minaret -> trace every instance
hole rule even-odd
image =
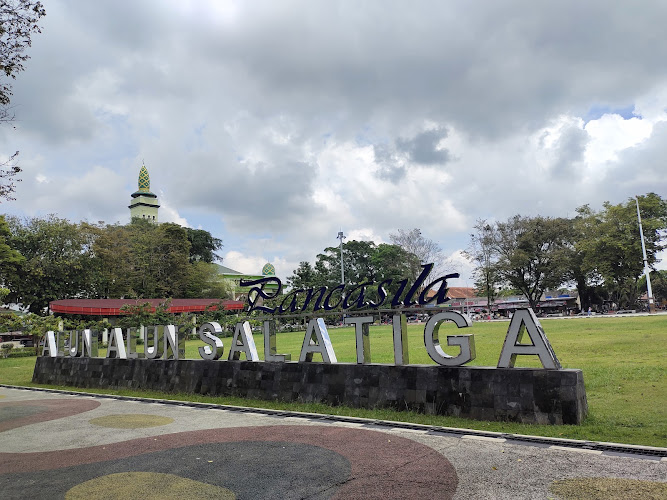
[[[148,171],[144,165],[141,166],[138,181],[138,190],[132,194],[132,200],[129,206],[131,219],[138,218],[150,220],[151,222],[158,223],[158,210],[159,206],[157,196],[150,191],[150,180]]]

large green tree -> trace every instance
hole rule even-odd
[[[20,266],[25,260],[22,255],[8,244],[8,240],[10,240],[11,234],[9,226],[4,216],[0,216],[0,299],[4,300],[10,291],[6,286],[9,280],[9,276],[16,274]]]
[[[85,224],[82,228],[92,240],[93,258],[91,262],[93,288],[90,298],[122,298],[134,296],[132,278],[133,265],[132,250],[130,240],[131,232],[126,226],[118,225],[109,225],[102,227]]]
[[[182,297],[186,291],[189,275],[189,267],[190,245],[185,228],[173,223],[164,223],[157,225],[141,219],[133,219],[132,223],[128,225],[132,267],[130,272],[133,295],[140,298],[171,297]]]
[[[475,285],[478,295],[487,297],[487,307],[489,311],[497,295],[497,289],[500,281],[497,264],[498,258],[497,250],[494,245],[493,228],[491,224],[484,220],[478,220],[474,227],[475,232],[471,234],[469,246],[466,252],[467,257],[473,261],[475,265],[473,276],[475,280]]]
[[[343,259],[346,284],[359,284],[373,282],[377,283],[391,279],[391,283],[384,288],[393,293],[397,289],[401,280],[413,280],[415,267],[420,269],[418,257],[397,245],[383,243],[378,245],[370,241],[359,241],[353,240],[343,244]],[[302,289],[325,286],[332,287],[339,285],[341,281],[340,266],[340,247],[328,247],[321,253],[317,255],[315,266],[305,261],[301,262],[299,266],[287,280],[290,287],[294,289]],[[370,299],[374,299],[372,291],[368,293]]]
[[[535,308],[545,290],[558,288],[565,279],[566,273],[569,221],[559,218],[538,217],[528,218],[517,215],[504,222],[496,222],[488,232],[493,242],[493,247],[498,259],[495,267],[499,280],[507,285],[520,291],[528,300],[531,308]]]
[[[606,202],[598,214],[586,208],[578,210],[582,218],[580,223],[586,226],[586,230],[579,233],[574,247],[581,253],[581,271],[588,276],[601,282],[610,300],[623,308],[636,306],[639,292],[638,281],[643,273],[644,266],[637,214],[637,200],[640,208],[648,265],[652,269],[656,262],[658,252],[665,248],[664,234],[667,229],[667,202],[655,193],[649,193],[616,205]]]
[[[211,298],[228,299],[232,297],[233,291],[233,286],[231,282],[222,278],[215,264],[199,261],[190,264],[189,269],[189,273],[184,294],[184,298]]]
[[[190,253],[189,258],[190,262],[201,262],[210,263],[221,259],[215,252],[222,248],[222,241],[219,239],[214,237],[207,230],[186,228],[188,240],[190,243]]]
[[[603,279],[597,269],[597,258],[591,258],[594,254],[593,248],[596,243],[600,229],[600,218],[587,204],[576,209],[577,214],[570,222],[568,242],[568,255],[565,280],[569,283],[574,283],[577,289],[582,309],[586,309],[602,302],[605,298],[601,295]]]
[[[46,309],[50,301],[67,298],[84,297],[90,295],[92,249],[89,240],[79,226],[64,219],[51,215],[45,218],[34,218],[23,220],[13,217],[7,218],[11,234],[8,239],[8,244],[26,259],[12,272],[7,274],[6,281],[10,291],[7,300],[21,304],[31,312],[40,313]]]

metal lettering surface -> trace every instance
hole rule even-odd
[[[374,322],[373,316],[365,316],[361,317],[347,317],[343,320],[345,324],[355,324],[356,350],[357,364],[366,364],[371,363],[370,334],[369,325]]]
[[[144,336],[144,353],[146,358],[151,359],[158,359],[162,357],[164,350],[164,339],[163,326],[150,326],[144,328],[143,332]]]
[[[46,333],[42,350],[42,356],[59,357],[58,348],[56,337],[56,333],[53,331],[47,331]]]
[[[228,360],[239,360],[241,352],[245,354],[246,360],[253,361],[259,361],[259,358],[254,340],[251,327],[248,321],[244,321],[243,323],[237,323],[234,335],[231,343]]]
[[[117,327],[111,329],[111,334],[110,334],[106,358],[112,358],[127,359],[127,355],[123,336],[122,329]]]
[[[164,348],[163,359],[172,359],[176,360],[184,358],[185,354],[185,335],[180,335],[175,326],[173,325],[166,325],[163,330],[164,340]]]
[[[198,335],[200,339],[208,345],[199,347],[198,351],[202,359],[213,360],[218,360],[223,356],[224,346],[222,340],[217,336],[222,334],[222,328],[216,321],[202,324],[198,331]]]
[[[498,368],[514,368],[517,355],[537,355],[544,368],[549,369],[562,369],[561,365],[552,348],[537,317],[531,309],[517,309],[512,317],[499,359],[498,364]],[[523,337],[526,332],[532,344],[522,344]]]
[[[277,354],[276,339],[276,332],[275,321],[267,321],[269,320],[263,322],[264,350],[264,355],[265,361],[283,362],[286,361],[291,360],[291,354]]]
[[[445,353],[439,344],[438,330],[443,321],[452,321],[456,324],[458,328],[462,328],[471,326],[470,318],[452,310],[447,312],[439,313],[432,316],[427,323],[424,330],[424,341],[426,349],[430,357],[437,363],[444,366],[458,366],[468,362],[474,359],[476,355],[473,335],[465,335],[447,336],[447,346],[460,346],[460,353],[456,356],[451,356]]]
[[[309,320],[300,355],[299,362],[312,362],[314,353],[320,353],[324,363],[336,363],[337,361],[331,342],[326,325],[322,318]]]
[[[393,315],[392,327],[393,331],[394,361],[396,365],[405,365],[409,364],[408,338],[407,335],[407,319],[405,315],[401,314]]]

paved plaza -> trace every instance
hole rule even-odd
[[[624,498],[649,498],[666,493],[667,461],[660,449],[648,454],[629,454],[627,448],[605,451],[538,442],[530,443],[475,433],[449,433],[427,427],[399,428],[372,421],[341,421],[313,415],[266,412],[201,405],[177,404],[152,400],[134,400],[0,387],[0,497],[4,499],[113,498],[236,498],[240,499],[283,498],[385,498],[524,499],[575,498],[555,494],[559,487],[625,488],[628,493]]]

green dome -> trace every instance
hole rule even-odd
[[[275,268],[272,264],[268,263],[267,263],[263,266],[262,271],[262,275],[267,276],[275,276]]]
[[[139,175],[138,182],[138,192],[150,192],[150,179],[148,171],[144,165],[142,165]]]

